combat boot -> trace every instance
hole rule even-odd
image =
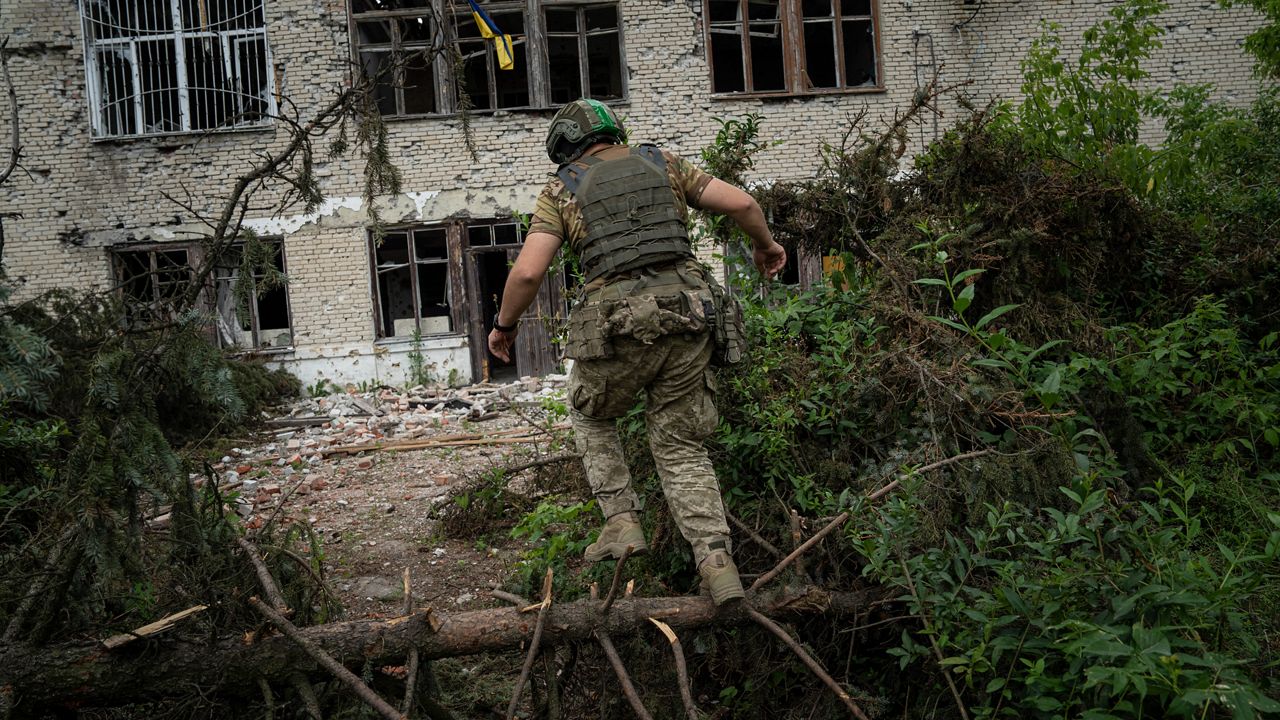
[[[632,555],[638,555],[647,552],[647,548],[642,527],[634,512],[624,512],[608,518],[598,537],[597,541],[587,546],[583,557],[590,562],[598,562],[608,557],[621,558],[627,547],[632,546]]]
[[[698,569],[702,579],[700,585],[702,592],[710,594],[717,607],[729,601],[746,597],[737,569],[729,553],[722,549],[714,551],[704,559]]]

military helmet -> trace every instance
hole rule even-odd
[[[546,139],[546,148],[549,159],[560,165],[573,161],[590,145],[597,142],[625,143],[627,135],[624,127],[616,115],[606,104],[594,99],[579,99],[568,104],[559,110],[552,120]]]

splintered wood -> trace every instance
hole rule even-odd
[[[208,608],[204,605],[197,605],[135,629],[133,631],[112,636],[102,641],[102,645],[108,649],[114,649],[140,638],[149,637],[172,627],[182,620]]]

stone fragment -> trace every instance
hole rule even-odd
[[[356,594],[369,599],[386,602],[396,600],[402,597],[403,588],[401,579],[377,576],[355,578],[353,584]]]

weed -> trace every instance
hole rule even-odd
[[[535,509],[523,517],[510,533],[512,538],[525,541],[534,546],[522,554],[520,565],[521,584],[527,591],[540,588],[542,579],[548,568],[555,572],[557,589],[564,593],[568,588],[565,559],[580,556],[596,534],[586,532],[587,520],[595,517],[595,500],[561,505],[552,498],[539,503]]]
[[[315,382],[306,386],[306,390],[307,396],[313,398],[326,396],[332,393],[335,389],[331,381],[327,378],[321,377]]]
[[[411,386],[428,385],[434,380],[429,365],[426,361],[423,349],[421,330],[415,327],[412,337],[411,347],[407,355],[408,369],[408,381]]]

